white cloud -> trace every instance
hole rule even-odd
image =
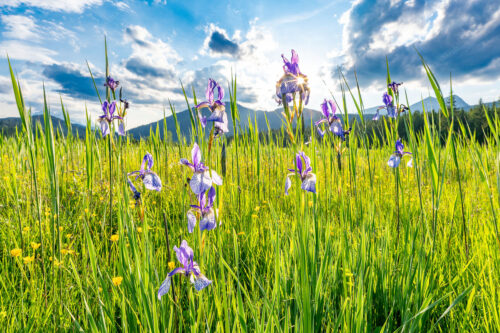
[[[19,15],[1,15],[1,20],[5,27],[5,31],[1,34],[6,38],[26,40],[29,39],[36,39],[38,36],[38,28],[33,18],[27,16]]]
[[[7,54],[11,59],[22,60],[33,62],[39,62],[45,64],[50,64],[56,62],[53,58],[57,53],[56,51],[42,47],[28,44],[24,42],[20,41],[10,40],[0,42],[0,54],[3,55]]]
[[[17,7],[21,5],[27,5],[25,6],[35,7],[52,11],[63,12],[68,12],[81,13],[88,7],[102,4],[103,0],[63,0],[65,1],[57,0],[0,0],[0,7]]]

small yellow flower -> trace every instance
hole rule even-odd
[[[72,239],[72,234],[66,234],[66,238],[70,239],[71,237]]]
[[[41,243],[31,242],[30,244],[33,249],[33,250],[37,250],[41,245]]]
[[[30,231],[30,227],[27,226],[23,228],[23,232],[27,232],[26,233]]]
[[[309,201],[308,204],[309,207],[312,207],[313,205],[313,201]]]
[[[23,260],[24,264],[29,264],[33,262],[34,260],[34,256],[26,256],[28,257],[24,257]]]
[[[54,266],[56,267],[60,267],[62,265],[62,261],[59,261],[56,257],[54,261]]]
[[[0,312],[0,318],[2,318],[2,319],[6,317],[7,316],[7,312],[4,310]]]
[[[142,233],[143,230],[142,227],[137,227],[137,231],[138,233]]]
[[[102,292],[103,289],[100,287],[98,287],[98,291],[101,292]]]
[[[258,217],[258,215],[257,214],[253,214],[250,216],[254,219],[257,219]]]
[[[62,227],[59,227],[59,231],[63,231],[64,227],[60,226]]]
[[[9,179],[9,177],[8,176],[4,176],[3,178],[6,183]]]
[[[254,209],[255,212],[258,212],[260,209],[259,205],[258,207],[257,205]]]
[[[175,263],[173,261],[169,261],[171,262],[168,262],[168,266],[169,270],[171,270],[175,269]]]
[[[113,242],[117,242],[119,239],[119,235],[115,234],[113,234],[112,236],[111,234],[110,240]]]
[[[86,214],[90,211],[89,210],[88,208],[85,208],[84,211]]]
[[[100,196],[99,200],[102,201],[104,200],[104,197],[102,196]]]
[[[241,236],[245,235],[245,232],[241,231],[243,232],[240,232],[236,235]]]
[[[18,257],[20,254],[21,256],[22,250],[18,248],[14,248],[16,249],[11,250],[11,252],[10,252],[12,257]]]
[[[155,205],[156,205],[156,201],[153,201],[152,204]]]
[[[120,286],[121,282],[122,284],[123,277],[119,276],[117,277],[113,277],[112,279],[112,283],[116,286]]]

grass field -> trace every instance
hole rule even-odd
[[[286,120],[280,137],[259,136],[260,129],[252,127],[229,142],[226,137],[208,141],[198,121],[177,126],[192,126],[192,136],[177,144],[167,143],[154,131],[148,139],[133,143],[128,137],[101,138],[101,132],[88,121],[86,138],[76,138],[52,127],[47,106],[45,124],[32,124],[13,73],[14,96],[25,128],[14,137],[0,137],[1,174],[0,221],[0,331],[45,331],[62,330],[109,331],[241,331],[448,332],[499,332],[500,322],[500,243],[497,226],[500,184],[499,145],[500,119],[490,119],[488,144],[479,146],[465,124],[445,138],[438,138],[435,130],[440,124],[426,124],[424,133],[413,133],[411,119],[406,124],[410,139],[404,149],[412,152],[413,167],[407,167],[408,156],[395,169],[386,164],[394,149],[396,119],[384,118],[386,141],[367,143],[371,134],[363,132],[365,118],[354,124],[345,142],[332,135],[320,140],[314,136],[308,145],[301,133],[300,121],[291,144],[284,146],[283,141],[294,130]],[[224,184],[217,186],[215,204],[221,224],[212,230],[188,232],[186,213],[198,201],[187,183],[193,172],[179,163],[181,157],[190,160],[193,141],[200,145],[204,163],[221,175]],[[186,239],[202,272],[213,283],[198,292],[184,275],[174,275],[170,292],[158,300],[158,289],[170,270],[180,265],[172,249]],[[155,158],[152,170],[163,180],[161,192],[145,190],[140,181],[133,181],[143,196],[136,202],[127,184],[127,173],[138,169],[147,151]],[[309,155],[317,181],[315,194],[301,190],[299,179],[291,178],[292,186],[287,197],[284,193],[285,180],[299,150]],[[232,109],[226,111],[237,125],[236,85],[229,86]],[[361,95],[344,85],[342,100],[355,99],[362,116]],[[453,119],[453,109],[443,104],[442,117]],[[438,100],[443,95],[429,70]]]

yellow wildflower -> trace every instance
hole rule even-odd
[[[113,234],[112,236],[111,234],[110,240],[113,242],[117,242],[119,239],[119,235],[115,234]]]
[[[54,261],[54,266],[56,267],[60,267],[62,265],[62,261],[59,261],[56,257]]]
[[[23,228],[23,232],[29,232],[30,231],[30,227],[27,226]]]
[[[168,266],[169,270],[171,270],[175,269],[175,263],[173,261],[169,261],[171,262],[168,262]]]
[[[37,250],[41,245],[41,243],[31,242],[30,244],[33,249],[33,250]]]
[[[29,264],[33,262],[34,260],[34,256],[27,256],[23,258],[23,260],[24,264]]]
[[[85,208],[84,211],[86,214],[90,211],[89,210],[88,208]]]
[[[313,205],[313,201],[309,201],[308,204],[309,207],[312,207]]]
[[[7,316],[7,312],[4,310],[0,312],[0,318],[2,318],[2,319],[6,317]]]
[[[258,215],[257,214],[253,214],[250,216],[254,219],[257,219],[258,217]]]
[[[18,257],[20,254],[21,256],[22,250],[18,248],[14,248],[16,249],[11,250],[11,256],[16,257]]]
[[[143,230],[142,227],[137,227],[137,231],[138,233],[142,233]]]
[[[236,235],[241,236],[246,235],[244,234],[246,233],[242,231],[240,232]]]
[[[255,212],[258,212],[260,209],[259,205],[258,207],[257,205],[254,209]]]
[[[102,292],[103,289],[100,287],[98,287],[98,291],[101,292]]]
[[[121,282],[122,284],[123,277],[119,276],[117,277],[113,277],[112,279],[112,283],[116,286],[120,286]]]

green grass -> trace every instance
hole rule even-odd
[[[114,139],[112,146],[87,124],[87,138],[79,139],[52,128],[47,106],[44,125],[33,125],[13,75],[14,92],[25,129],[15,137],[0,137],[0,208],[0,331],[82,330],[87,331],[296,331],[433,332],[497,331],[500,326],[500,245],[496,223],[500,191],[498,119],[490,119],[491,136],[485,146],[452,132],[441,147],[430,123],[422,136],[411,132],[411,117],[406,125],[411,136],[404,146],[414,154],[413,168],[406,168],[406,159],[395,172],[386,163],[393,150],[395,121],[387,121],[387,145],[377,143],[368,148],[362,122],[354,124],[347,148],[339,158],[337,152],[338,140],[330,137],[322,141],[314,139],[307,147],[297,130],[293,147],[282,147],[280,138],[260,141],[256,125],[228,144],[224,138],[211,142],[200,142],[206,162],[222,175],[221,149],[225,141],[225,183],[217,188],[217,205],[222,225],[212,231],[187,233],[186,212],[195,201],[186,180],[191,171],[179,164],[180,157],[191,158],[188,144],[167,144],[154,132],[148,140],[133,142],[126,138]],[[185,238],[193,249],[202,272],[214,283],[197,293],[185,277],[175,276],[172,291],[158,302],[156,292],[169,270],[168,261],[178,262],[166,244],[165,221],[171,248]],[[154,154],[154,170],[164,182],[161,193],[143,191],[142,204],[135,204],[126,183],[126,172],[137,170],[146,151]],[[284,180],[298,150],[307,152],[317,177],[317,196],[303,191],[295,178],[289,196],[284,195]],[[237,120],[235,81],[231,88],[231,118]],[[343,99],[350,95],[361,109],[361,97],[344,85]],[[20,247],[23,253],[15,258],[10,251]],[[124,278],[118,287],[112,283],[114,277]],[[442,93],[428,70],[437,94]],[[198,127],[193,118],[192,123],[175,125]],[[442,117],[454,117],[448,108]],[[116,243],[109,239],[115,234],[120,237]],[[30,243],[42,244],[35,251]],[[193,130],[193,139],[203,136]],[[109,172],[113,183],[110,197]],[[464,135],[468,125],[462,123]]]

